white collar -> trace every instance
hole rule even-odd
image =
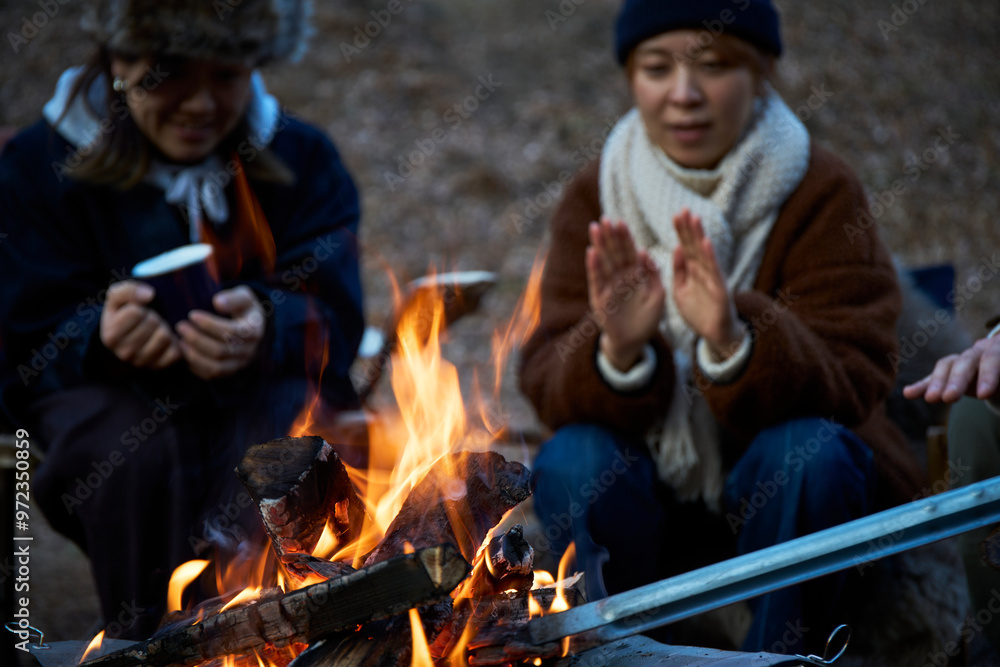
[[[43,116],[62,137],[77,148],[90,145],[99,137],[102,118],[95,115],[84,101],[84,95],[78,95],[70,100],[71,89],[86,68],[79,66],[67,69],[60,77],[54,95],[43,107]],[[276,98],[267,92],[263,79],[259,71],[254,70],[250,79],[251,96],[246,113],[247,122],[257,148],[267,146],[276,135],[280,114],[280,106]],[[108,115],[103,92],[106,88],[106,75],[102,73],[94,80],[86,94],[92,108],[100,112],[103,117]]]

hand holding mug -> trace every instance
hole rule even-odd
[[[212,300],[215,310],[227,318],[201,310],[192,310],[187,320],[180,321],[176,328],[180,337],[179,348],[191,371],[198,377],[208,380],[232,375],[250,364],[256,356],[265,332],[266,324],[263,307],[255,293],[245,285],[217,292]]]
[[[155,290],[149,285],[131,280],[126,280],[114,284],[110,287],[100,320],[100,335],[102,343],[119,359],[137,368],[161,369],[171,365],[181,358],[181,349],[174,333],[160,315],[148,306],[155,296]]]

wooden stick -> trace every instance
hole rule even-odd
[[[374,620],[399,614],[413,607],[445,599],[468,573],[470,567],[453,545],[445,544],[398,557],[331,581],[324,582],[286,594],[276,599],[254,602],[219,613],[196,624],[168,631],[164,634],[120,651],[84,663],[85,667],[114,667],[188,665],[230,654],[244,654],[271,644],[280,648],[295,643],[310,643],[337,632]]]

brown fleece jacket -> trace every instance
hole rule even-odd
[[[877,505],[885,506],[913,500],[926,482],[899,429],[885,415],[885,401],[894,383],[895,325],[902,304],[894,266],[874,227],[858,224],[858,213],[868,207],[863,188],[847,165],[829,152],[813,146],[807,175],[783,206],[771,232],[753,290],[734,294],[738,314],[749,326],[754,349],[742,373],[731,382],[715,384],[699,373],[689,391],[702,391],[718,423],[732,436],[724,439],[732,449],[723,453],[724,460],[733,461],[760,430],[797,418],[820,416],[852,429],[873,449],[879,476]],[[542,420],[553,429],[572,423],[597,423],[638,439],[665,413],[671,400],[686,400],[673,395],[674,372],[672,351],[660,333],[651,342],[657,354],[657,371],[648,386],[631,393],[619,393],[604,381],[595,363],[600,316],[590,312],[584,261],[588,224],[601,216],[597,160],[571,183],[551,222],[552,241],[542,284],[541,324],[521,353],[520,382]]]

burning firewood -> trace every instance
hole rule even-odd
[[[334,637],[329,637],[320,644],[312,646],[293,661],[288,667],[367,667],[374,664],[382,667],[397,666],[404,667],[412,664],[412,629],[410,617],[404,614],[365,625],[354,632],[343,632]],[[425,635],[431,634],[438,635],[452,618],[451,600],[420,608],[418,613]]]
[[[403,615],[368,625],[355,632],[339,633],[337,637],[330,637],[312,646],[293,661],[289,667],[342,667],[376,665],[410,665],[412,660],[412,638],[409,620]],[[528,597],[523,591],[503,594],[472,599],[465,605],[457,606],[453,613],[446,610],[448,604],[444,603],[420,610],[420,617],[426,635],[438,625],[436,640],[428,647],[435,661],[449,656],[455,648],[466,627],[523,627],[530,617]],[[472,665],[478,660],[485,660],[484,664],[504,664],[521,657],[558,657],[562,651],[561,643],[557,642],[544,647],[526,646],[516,655],[493,651],[472,658]],[[530,593],[543,609],[550,607],[557,595],[555,588],[535,589]],[[580,598],[574,589],[564,591],[565,598],[572,604],[577,604]],[[448,616],[447,623],[440,623],[444,613]],[[514,644],[510,649],[515,652],[519,650]]]
[[[415,548],[449,542],[455,544],[470,563],[487,534],[507,512],[530,495],[529,472],[526,467],[515,461],[508,462],[497,452],[463,452],[446,455],[410,491],[399,512],[389,526],[383,539],[366,557],[365,564],[370,565],[404,553],[407,542]]]
[[[255,445],[248,450],[237,468],[237,475],[257,503],[266,530],[279,557],[293,574],[297,573],[295,564],[307,565],[300,555],[308,555],[314,550],[328,523],[339,545],[346,545],[359,535],[365,516],[364,505],[358,497],[342,461],[330,445],[318,436],[287,437]],[[340,568],[338,575],[347,571]]]
[[[524,537],[522,524],[517,524],[503,534],[494,537],[487,547],[484,561],[491,578],[495,581],[494,590],[498,593],[510,589],[529,590],[533,582],[534,550]]]
[[[480,550],[473,563],[472,572],[456,593],[456,598],[480,598],[499,594],[510,590],[525,591],[530,589],[534,581],[533,566],[534,551],[523,535],[523,526],[517,524],[503,534],[494,536],[486,547]]]
[[[330,561],[304,554],[288,554],[281,557],[281,562],[289,573],[302,580],[312,574],[317,575],[325,579],[332,579],[344,576],[356,571],[350,564],[339,561]]]
[[[477,557],[477,569],[460,589],[478,597],[510,588],[530,588],[533,551],[523,537],[523,530],[519,525],[493,539],[481,553],[476,553],[488,534],[507,512],[530,495],[528,470],[520,463],[507,461],[497,453],[460,452],[445,457],[411,490],[383,539],[364,561],[369,565],[404,551],[408,543],[418,548],[428,543],[445,542],[456,544],[469,559]],[[410,665],[413,639],[411,620],[403,615],[363,625],[357,631],[340,633],[305,652],[293,663],[294,667],[318,667],[330,665]],[[481,605],[479,601],[461,600],[454,608],[450,600],[419,608],[420,623],[427,640],[442,651],[458,642],[467,622]],[[522,604],[527,618],[527,598],[522,592]]]
[[[158,636],[125,649],[84,663],[82,667],[113,667],[189,665],[226,655],[261,651],[271,645],[281,647],[297,643],[310,644],[340,631],[399,614],[415,606],[443,600],[450,606],[449,594],[468,574],[469,566],[452,545],[444,544],[401,556],[336,579],[314,585],[267,600],[258,600],[206,617],[196,624],[169,630]]]

